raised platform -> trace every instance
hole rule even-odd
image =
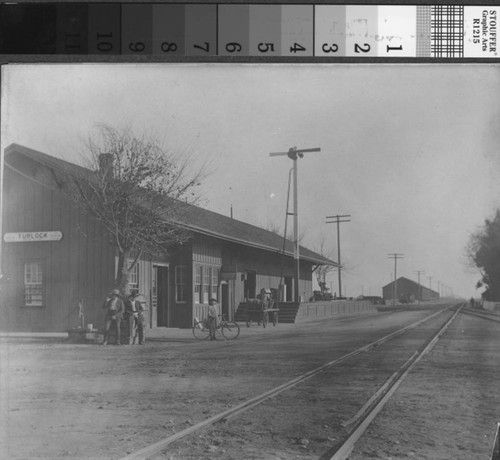
[[[301,322],[311,320],[315,320],[323,318],[349,316],[355,316],[377,312],[377,307],[367,300],[358,301],[354,300],[333,300],[329,301],[305,302],[299,305],[296,317],[295,322]]]

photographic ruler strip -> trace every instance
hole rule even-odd
[[[484,6],[436,5],[262,4],[102,3],[33,3],[7,4],[0,4],[0,54],[73,55],[90,55],[163,56],[167,60],[185,57],[218,58],[294,57],[294,61],[315,57],[327,59],[352,58],[362,60],[366,58],[498,58],[497,43],[497,23],[500,10],[500,4]]]

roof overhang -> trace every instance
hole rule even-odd
[[[246,240],[221,234],[216,232],[210,231],[197,226],[183,224],[182,226],[187,229],[197,233],[223,240],[224,241],[240,244],[245,246],[272,252],[275,254],[283,254],[283,251],[279,250],[274,247],[253,242],[250,242]],[[330,265],[338,267],[338,264],[325,258],[325,260],[309,257],[299,253],[299,260],[307,261],[317,265]],[[285,250],[284,255],[293,258],[294,254]]]

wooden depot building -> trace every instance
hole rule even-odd
[[[117,252],[102,226],[69,201],[63,191],[62,171],[80,166],[13,143],[5,151],[4,161],[0,298],[0,331],[63,332],[80,325],[81,315],[96,327],[102,326],[104,313],[101,307],[106,296],[114,285],[117,262]],[[194,317],[204,317],[209,298],[218,298],[223,313],[233,319],[239,305],[250,299],[255,299],[262,289],[280,289],[283,303],[299,303],[293,298],[294,288],[293,242],[287,241],[283,255],[283,238],[273,232],[191,205],[185,225],[192,233],[191,239],[166,255],[150,255],[142,257],[131,274],[130,286],[139,290],[149,304],[148,327],[191,327]],[[313,268],[319,265],[338,265],[332,261],[301,246],[299,293],[306,300],[312,295]]]

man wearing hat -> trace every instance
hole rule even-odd
[[[108,341],[109,330],[113,321],[116,326],[116,344],[121,346],[120,335],[120,324],[123,317],[124,309],[124,305],[122,300],[120,297],[120,293],[118,289],[113,289],[104,303],[102,308],[106,309],[105,325],[105,329],[104,340],[103,345],[107,345]]]
[[[141,302],[139,293],[137,290],[133,290],[130,296],[130,300],[133,305],[134,316],[135,320],[135,333],[131,343],[135,344],[137,337],[139,345],[143,345],[145,338],[145,328],[146,322],[144,312],[147,310],[145,302]]]
[[[125,311],[124,316],[128,326],[129,334],[128,344],[131,345],[134,343],[134,339],[136,334],[136,321],[138,316],[138,312],[137,305],[139,302],[135,301],[138,295],[138,291],[132,290],[128,298],[124,303],[125,307]]]

